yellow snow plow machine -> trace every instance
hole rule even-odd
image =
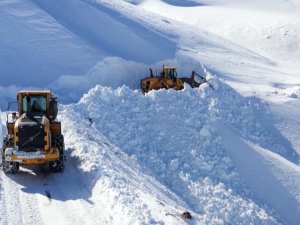
[[[61,132],[61,123],[56,120],[58,111],[57,102],[57,98],[52,95],[50,91],[37,91],[30,90],[26,91],[19,91],[17,94],[17,112],[9,110],[12,103],[10,103],[7,112],[7,118],[6,127],[7,131],[3,141],[3,146],[1,151],[2,165],[4,173],[16,173],[19,169],[19,165],[25,165],[48,164],[50,172],[62,172],[64,169],[64,138]]]
[[[191,77],[188,77],[178,78],[176,68],[177,67],[163,66],[163,68],[161,72],[160,72],[158,76],[154,76],[153,73],[152,69],[150,67],[150,77],[145,78],[141,80],[140,85],[141,90],[143,94],[144,94],[152,90],[167,89],[168,89],[172,88],[176,90],[180,90],[184,87],[183,83],[187,83],[193,88],[198,87],[202,84],[207,82],[212,89],[213,87],[208,81],[206,78],[201,76],[194,71],[192,73]],[[195,78],[198,77],[198,79]]]
[[[180,90],[184,88],[183,83],[177,76],[176,67],[163,66],[163,70],[160,72],[159,76],[153,76],[153,72],[151,68],[150,71],[150,77],[149,77],[142,79],[140,85],[142,93],[144,94],[152,90],[166,89],[173,88],[177,90]]]

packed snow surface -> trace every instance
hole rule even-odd
[[[46,166],[22,167],[18,174],[6,175],[0,170],[0,224],[53,224],[54,218],[57,224],[290,224],[298,225],[300,220],[300,140],[299,136],[300,118],[300,63],[300,0],[249,1],[243,0],[72,0],[2,0],[0,4],[0,105],[2,112],[1,138],[5,136],[6,106],[8,101],[15,101],[16,92],[20,89],[51,89],[59,98],[59,119],[62,123],[66,147],[66,171],[61,174],[50,174]],[[179,76],[190,76],[192,70],[213,79],[213,89],[206,84],[195,90],[186,85],[182,91],[168,90],[152,91],[145,95],[138,91],[140,79],[149,76],[149,66],[157,74],[163,65],[177,65]],[[186,210],[191,212],[192,220],[185,220],[181,215]]]

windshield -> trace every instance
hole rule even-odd
[[[166,69],[167,78],[172,79],[176,79],[177,78],[177,74],[176,70],[172,68],[173,69]]]
[[[31,95],[27,97],[25,94],[23,97],[23,112],[27,112],[28,111],[27,106],[27,100],[29,100],[29,105],[31,113],[32,112],[46,112],[46,96],[44,95]]]

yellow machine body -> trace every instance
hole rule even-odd
[[[7,135],[13,137],[13,146],[4,150],[5,157],[6,161],[17,162],[21,165],[36,164],[43,164],[47,162],[55,160],[59,158],[59,149],[51,145],[51,136],[61,134],[61,123],[56,121],[55,122],[51,120],[50,105],[50,100],[52,96],[50,91],[46,90],[42,91],[33,91],[30,90],[26,91],[19,91],[17,95],[18,112],[7,116],[10,116],[10,119],[8,119],[6,124],[7,130]],[[20,138],[19,133],[19,124],[21,120],[22,116],[25,112],[23,101],[25,95],[30,95],[31,97],[38,96],[45,96],[45,106],[46,110],[43,117],[43,122],[45,137],[44,135],[44,140],[45,144],[42,148],[38,149],[33,149],[29,152],[23,151],[17,144]]]
[[[172,88],[178,90],[180,90],[184,88],[183,83],[177,76],[176,67],[163,66],[163,70],[160,72],[159,76],[153,76],[152,71],[150,77],[145,78],[141,80],[140,86],[143,93],[144,94],[152,90],[167,89]]]

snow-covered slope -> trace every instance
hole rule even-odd
[[[126,59],[142,62],[151,63],[167,58],[171,58],[175,55],[176,44],[168,40],[164,37],[146,28],[134,21],[122,17],[119,13],[106,8],[100,5],[97,7],[80,0],[70,1],[66,0],[60,1],[41,1],[20,0],[16,1],[1,1],[0,4],[0,37],[0,65],[1,69],[0,73],[0,77],[4,77],[9,76],[9,79],[2,79],[1,86],[15,85],[23,87],[28,86],[43,87],[56,80],[63,75],[73,75],[75,76],[84,74],[106,56],[121,56]],[[63,85],[68,87],[68,82]]]
[[[1,83],[2,95],[0,101],[2,109],[7,99],[14,99],[13,92],[20,87],[29,86],[36,86],[40,88],[50,88],[60,95],[65,103],[79,100],[82,95],[97,84],[114,86],[124,84],[137,88],[139,82],[134,82],[136,78],[145,77],[149,66],[159,67],[168,60],[181,61],[182,55],[203,64],[236,87],[248,93],[261,92],[262,88],[270,92],[276,89],[294,88],[295,81],[299,84],[297,61],[299,57],[298,14],[292,9],[290,14],[283,13],[284,20],[276,17],[276,21],[288,21],[287,26],[291,24],[293,32],[285,36],[291,37],[285,41],[272,41],[270,46],[261,40],[263,35],[251,30],[251,33],[242,30],[247,28],[252,19],[257,18],[257,10],[250,8],[247,12],[246,22],[236,23],[237,19],[227,16],[228,12],[234,14],[234,10],[240,12],[246,8],[238,9],[234,6],[218,4],[205,7],[196,6],[192,7],[173,7],[180,1],[145,1],[137,5],[118,0],[106,1],[77,0],[73,1],[27,1],[2,1],[1,14],[1,30],[4,37],[0,40],[1,68],[1,77],[10,76]],[[211,14],[219,21],[226,17],[232,25],[232,29],[224,24],[203,26],[189,22],[204,17],[202,21],[213,21],[204,13],[216,8],[217,12]],[[268,26],[269,22],[278,11],[270,11],[262,11],[261,24],[257,24],[258,29]],[[160,7],[163,12],[161,16],[144,10],[152,10],[152,5]],[[286,61],[281,57],[287,57],[293,66],[280,65]],[[121,62],[109,60],[111,56],[121,57]],[[234,37],[224,34],[236,28]],[[199,68],[192,63],[189,67],[189,72]],[[132,65],[131,69],[124,65],[123,61],[132,60],[127,63]],[[219,33],[212,30],[205,31],[207,27],[211,28],[216,27]],[[278,32],[277,27],[271,28],[271,32]],[[132,61],[143,64],[136,66]],[[175,12],[175,16],[166,12]],[[281,36],[276,33],[273,38]],[[135,71],[134,79],[131,71]],[[266,96],[266,92],[258,94]],[[198,15],[202,8],[204,12]],[[95,71],[91,77],[90,71]],[[184,1],[186,5],[190,1]],[[238,37],[244,41],[239,41]],[[264,51],[259,50],[264,47]],[[70,13],[61,13],[66,11]]]
[[[264,202],[274,209],[278,210],[280,215],[288,222],[292,224],[299,219],[299,203],[296,199],[300,192],[288,193],[284,187],[291,184],[295,190],[298,184],[292,185],[294,181],[281,183],[277,181],[279,176],[258,160],[262,150],[254,156],[248,158],[253,164],[245,164],[245,147],[238,144],[238,140],[246,140],[254,145],[263,146],[267,152],[275,152],[275,155],[283,160],[287,158],[290,162],[298,162],[298,156],[284,138],[271,125],[267,118],[268,112],[256,98],[244,98],[223,84],[215,84],[215,91],[208,87],[200,90],[193,90],[187,87],[184,92],[166,91],[153,92],[145,97],[126,88],[121,88],[114,91],[103,87],[97,87],[84,97],[74,109],[87,118],[92,118],[95,126],[112,142],[129,154],[134,156],[143,166],[145,171],[157,179],[186,201],[196,212],[205,214],[204,223],[214,223],[213,214],[224,223],[228,223],[235,218],[241,224],[249,223],[248,219],[254,219],[256,214],[246,215],[242,214],[249,205],[248,199],[246,202],[241,201],[240,196],[251,196],[244,181],[255,191],[254,199],[259,203]],[[229,135],[229,141],[227,128],[240,134],[238,135]],[[294,171],[296,175],[294,179],[299,179],[299,168]],[[257,217],[258,221],[253,223],[263,223],[264,218]],[[215,208],[224,213],[215,215]],[[219,129],[220,124],[225,124],[225,128]],[[215,195],[216,190],[220,191],[221,195]],[[239,164],[245,165],[240,171]],[[284,207],[289,204],[289,211]],[[238,177],[241,172],[244,178]],[[255,152],[254,147],[250,149]],[[233,144],[228,146],[228,142]],[[270,189],[275,190],[270,193]],[[239,210],[235,205],[239,205]],[[223,137],[224,132],[227,136]]]
[[[59,118],[62,122],[67,148],[66,172],[59,174],[49,174],[46,167],[21,168],[20,174],[6,176],[0,170],[0,224],[53,224],[53,217],[58,224],[297,224],[300,220],[300,169],[299,164],[300,140],[298,136],[300,124],[299,31],[299,0],[290,1],[184,0],[52,0],[0,0],[0,68],[0,108],[4,109],[7,101],[14,99],[16,91],[21,87],[51,88],[63,103],[73,103],[69,105],[61,105]],[[191,89],[187,85],[183,91],[166,90],[154,91],[144,96],[138,90],[139,80],[148,75],[148,67],[159,70],[163,64],[176,65],[180,74],[188,77],[192,70],[214,78],[214,90],[205,85],[198,89]],[[192,221],[183,219],[180,215],[186,210],[190,211],[193,217]]]
[[[277,206],[278,201],[289,202],[285,195],[274,202],[268,201],[270,197],[254,195],[251,185],[257,186],[258,178],[250,181],[245,177],[241,177],[239,171],[227,153],[215,124],[220,121],[232,130],[244,129],[243,136],[248,139],[262,141],[261,145],[268,143],[269,148],[282,144],[280,143],[269,143],[274,134],[271,130],[264,130],[266,121],[255,117],[258,113],[263,116],[264,110],[259,108],[257,100],[244,98],[222,83],[215,83],[215,92],[208,86],[198,90],[187,88],[183,92],[167,91],[152,92],[147,96],[142,96],[139,92],[123,87],[115,90],[98,86],[83,97],[78,104],[63,107],[60,118],[63,122],[68,158],[66,172],[61,175],[48,175],[46,169],[34,168],[33,173],[23,169],[19,174],[7,177],[1,173],[2,184],[4,189],[1,193],[2,216],[4,223],[36,223],[40,221],[49,225],[51,215],[55,215],[59,223],[64,224],[80,223],[95,224],[146,224],[153,223],[180,224],[187,222],[180,218],[180,214],[185,210],[191,211],[195,222],[201,224],[230,223],[234,220],[238,224],[275,224],[286,221],[292,224],[298,217],[297,210],[290,206],[289,211],[293,217],[289,218],[285,210]],[[271,195],[272,200],[276,194],[281,194],[281,183],[276,183],[278,190]],[[17,205],[22,205],[13,216],[8,213]],[[227,106],[234,100],[239,104],[234,109]],[[241,111],[248,112],[246,118]],[[47,193],[51,194],[51,199],[47,199]],[[296,201],[293,196],[288,195],[292,200]],[[233,114],[237,116],[227,117]],[[92,119],[92,125],[88,119]],[[288,146],[282,146],[283,150]],[[258,135],[262,138],[257,140]]]
[[[279,64],[290,67],[294,67],[299,69],[299,65],[300,49],[299,43],[300,39],[299,33],[300,29],[300,6],[299,2],[277,0],[273,1],[271,5],[267,0],[255,1],[238,1],[234,0],[220,1],[198,1],[191,5],[193,1],[178,1],[147,0],[141,2],[140,6],[143,8],[170,18],[175,19],[183,23],[191,25],[196,29],[200,28],[216,34],[244,47],[254,51],[265,56]],[[188,7],[177,7],[183,5]]]

